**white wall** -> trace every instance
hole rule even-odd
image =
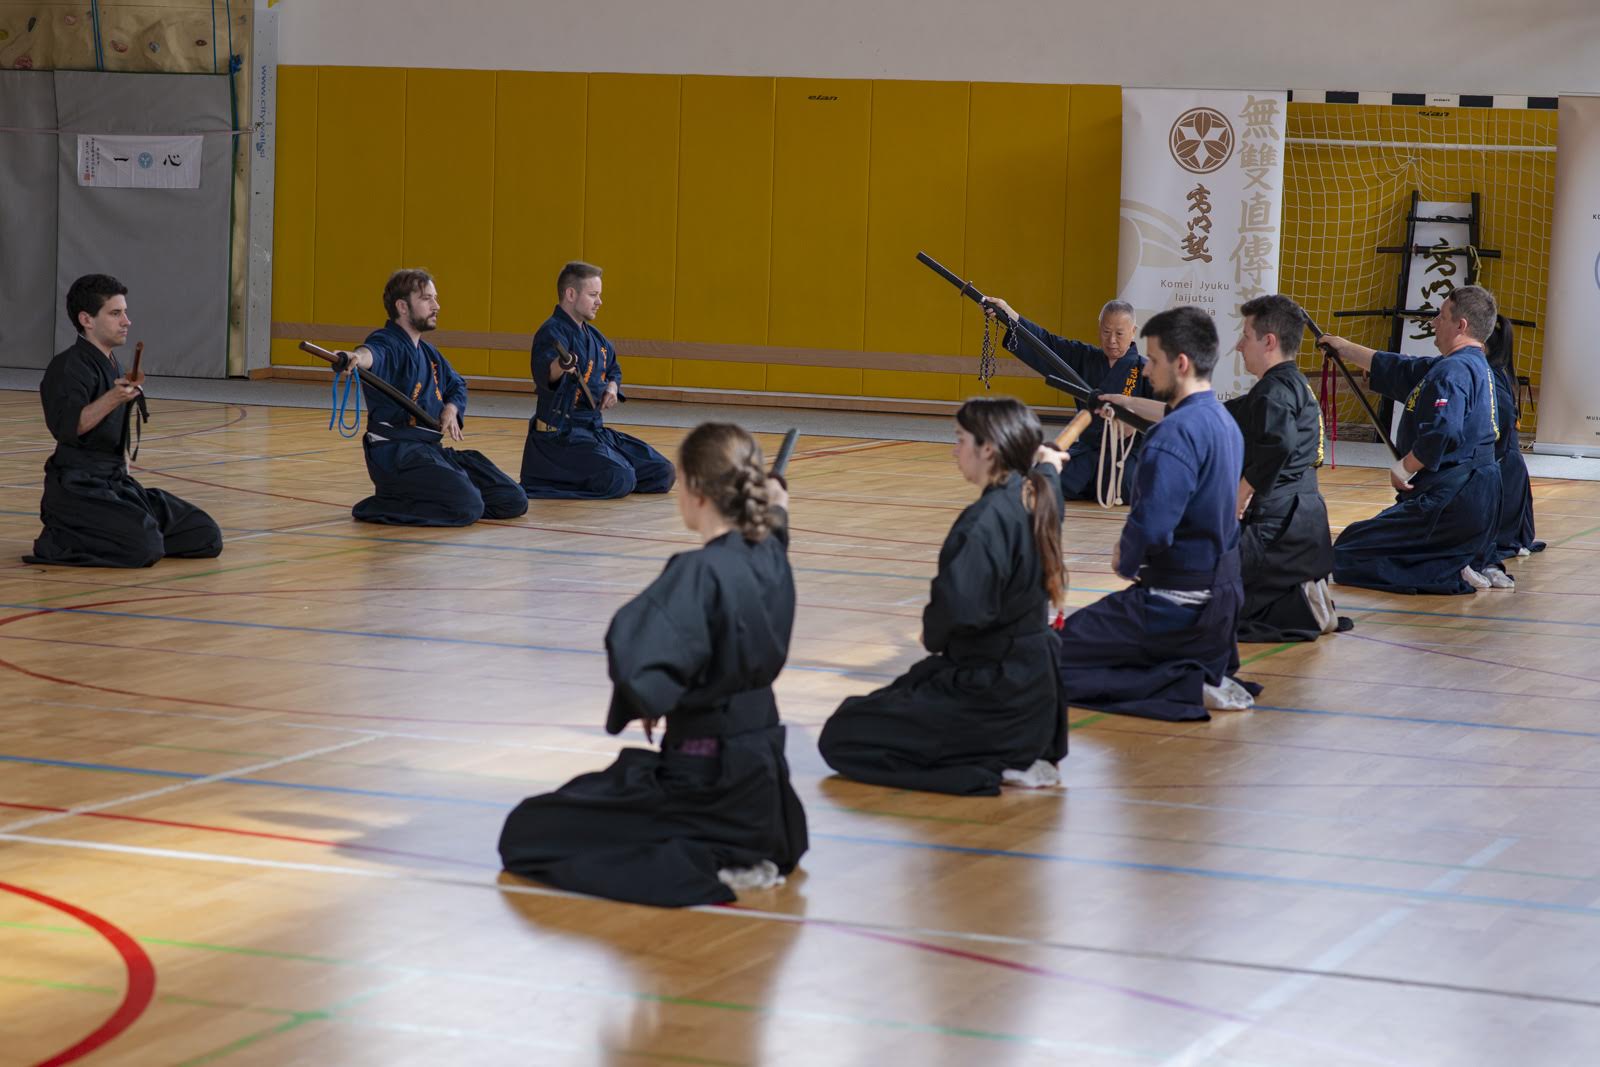
[[[1600,0],[1108,0],[281,0],[281,63],[288,64],[979,80],[1166,86],[1287,88],[1495,94],[1600,93]]]

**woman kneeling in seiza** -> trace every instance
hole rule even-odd
[[[1059,482],[1063,454],[1045,446],[1039,419],[1024,404],[1011,398],[971,398],[957,412],[956,464],[965,478],[983,489],[981,497],[962,512],[944,541],[923,620],[922,642],[931,654],[886,688],[869,695],[847,698],[825,725],[818,744],[826,763],[847,777],[878,785],[964,795],[998,795],[1002,781],[1034,786],[1059,784],[1055,765],[1067,752],[1065,708],[1059,685],[1056,638],[1049,629],[1048,610],[1064,606],[1067,580],[1060,543],[1064,515]]]
[[[808,847],[805,815],[790,780],[772,685],[786,661],[795,611],[794,583],[787,555],[787,492],[765,473],[760,448],[745,430],[730,424],[706,423],[691,431],[679,450],[679,508],[685,524],[704,538],[704,547],[674,555],[656,581],[616,613],[605,639],[614,690],[605,729],[615,735],[637,718],[650,739],[658,719],[667,719],[661,751],[627,747],[607,770],[579,776],[551,794],[526,799],[509,815],[498,846],[506,870],[563,888],[634,903],[683,907],[732,901],[735,889],[780,885]]]

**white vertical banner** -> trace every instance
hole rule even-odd
[[[1547,312],[1537,418],[1535,452],[1600,457],[1600,97],[1562,97],[1559,105],[1554,207]]]
[[[1238,305],[1256,296],[1276,292],[1280,254],[1286,93],[1211,90],[1123,89],[1123,146],[1118,296],[1134,305],[1141,323],[1155,312],[1190,303],[1215,317],[1222,351],[1212,379],[1224,399],[1246,392],[1253,382],[1233,348],[1241,329]]]

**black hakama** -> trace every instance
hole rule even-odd
[[[614,345],[591,323],[580,323],[558,306],[533,337],[529,364],[536,391],[536,408],[528,426],[519,481],[528,498],[538,499],[611,499],[637,493],[665,493],[671,489],[677,476],[673,463],[645,442],[604,426],[602,414],[590,404],[590,397],[601,404],[608,386],[617,386],[619,403],[627,400],[621,389],[622,376]],[[549,377],[561,347],[577,362],[552,385]]]
[[[413,416],[383,392],[362,387],[370,412],[362,449],[375,492],[352,507],[352,516],[360,521],[391,525],[452,527],[469,525],[481,519],[511,519],[526,513],[529,503],[518,485],[479,451],[445,448],[443,434],[416,424]],[[454,404],[460,424],[465,425],[468,397],[467,385],[436,347],[424,339],[415,342],[392,320],[363,341],[373,360],[369,373],[378,376],[412,399],[429,416],[439,421],[445,406]]]
[[[672,558],[660,577],[616,614],[605,638],[614,692],[605,728],[619,734],[631,721],[666,716],[666,731],[660,751],[629,747],[604,771],[581,775],[550,794],[526,799],[510,814],[499,841],[505,869],[565,889],[636,903],[670,907],[722,903],[736,898],[718,872],[771,862],[781,874],[791,873],[808,846],[805,815],[790,780],[772,684],[786,659],[796,603],[784,524],[758,544],[746,541],[736,530]]]
[[[525,514],[529,502],[519,486],[479,451],[441,447],[441,434],[421,427],[370,426],[362,442],[368,472],[375,492],[352,507],[352,516],[360,521],[383,524],[419,526],[467,526],[481,519],[509,519]]]
[[[1268,369],[1247,394],[1228,401],[1225,405],[1238,424],[1245,444],[1243,478],[1255,491],[1240,528],[1240,565],[1245,595],[1238,622],[1238,640],[1258,642],[1311,641],[1324,629],[1307,595],[1307,586],[1328,580],[1333,564],[1332,540],[1326,506],[1317,485],[1315,470],[1323,458],[1322,422],[1317,397],[1295,363],[1287,360]]]
[[[990,487],[960,515],[943,544],[923,621],[923,643],[932,654],[888,686],[868,695],[847,698],[826,724],[819,739],[819,750],[830,767],[849,778],[884,786],[963,795],[998,795],[1005,770],[1024,771],[1040,760],[1054,764],[1067,754],[1067,735],[1056,661],[1056,641],[1046,622],[1049,603],[1032,528],[1033,517],[1022,501],[1023,479],[1014,473],[1005,483]],[[1052,483],[1056,472],[1043,466]]]
[[[1204,685],[1220,686],[1237,671],[1236,620],[1244,599],[1238,552],[1237,490],[1243,466],[1243,442],[1239,429],[1211,390],[1186,396],[1147,434],[1128,516],[1118,541],[1117,574],[1137,582],[1069,615],[1059,633],[1062,690],[1070,705],[1111,713],[1173,721],[1209,719],[1204,703]],[[1260,687],[1240,682],[1253,696]]]
[[[1496,534],[1496,556],[1502,560],[1523,554],[1543,551],[1545,543],[1536,539],[1530,477],[1525,460],[1521,453],[1517,420],[1517,403],[1508,374],[1502,369],[1495,369],[1494,376],[1498,411],[1500,419],[1500,437],[1496,444],[1496,457],[1500,468],[1502,488],[1500,518]]]
[[[611,499],[635,493],[666,493],[676,480],[673,464],[644,441],[604,426],[599,414],[579,407],[571,412],[564,431],[541,431],[539,417],[530,419],[520,473],[520,484],[528,499]]]
[[[1411,357],[1377,352],[1372,362],[1371,381],[1377,392],[1403,403],[1412,417],[1403,421],[1396,445],[1403,454],[1414,453],[1425,465],[1396,503],[1371,518],[1347,526],[1335,543],[1333,577],[1339,584],[1407,594],[1467,594],[1475,590],[1461,575],[1465,566],[1481,572],[1498,561],[1495,539],[1501,510],[1501,471],[1495,459],[1496,407],[1490,372],[1481,349],[1467,346],[1446,357]]]
[[[47,425],[58,444],[46,465],[40,513],[44,528],[24,562],[72,566],[145,567],[165,557],[214,558],[223,551],[220,528],[203,510],[164,490],[145,488],[129,474],[125,458],[132,405],[122,405],[82,436],[76,432],[82,409],[111,389],[122,372],[115,361],[82,337],[51,361],[39,389]]]

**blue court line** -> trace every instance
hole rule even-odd
[[[1218,880],[1330,890],[1459,904],[1472,904],[1600,917],[1600,908],[1421,889],[1413,889],[1186,866],[974,847],[825,833],[812,833],[811,838],[877,846],[907,847],[967,855],[1014,858],[1111,869],[1187,875]]]
[[[966,855],[1029,860],[1108,869],[1186,875],[1216,880],[1328,890],[1460,904],[1471,904],[1600,917],[1600,908],[1474,895],[1198,867],[1094,858],[1059,854],[965,846],[854,835],[813,832],[813,839]],[[220,778],[222,783],[450,804],[506,810],[506,802],[244,778]],[[0,754],[0,762],[191,780],[209,777],[201,774]]]
[[[231,784],[303,790],[350,795],[493,808],[504,811],[506,804],[500,801],[483,801],[466,798],[431,795],[238,777],[225,777],[217,780]],[[0,754],[0,762],[14,763],[185,780],[193,780],[210,777],[203,774],[106,764]]]
[[[1412,609],[1402,609],[1371,607],[1358,604],[1344,603],[1340,605],[1345,611],[1381,614],[1415,615],[1455,619],[1466,621],[1484,620],[1489,621],[1504,621],[1537,624],[1590,627],[1595,628],[1600,627],[1600,622],[1584,621],[1566,621],[1512,616],[1475,614],[1462,613],[1458,614]]]
[[[1259,703],[1254,705],[1254,710],[1272,711],[1295,714],[1334,717],[1346,717],[1395,722],[1451,726],[1464,728],[1594,738],[1600,738],[1600,732],[1529,726],[1522,726],[1416,716],[1386,715],[1380,714],[1264,705]],[[1508,696],[1538,697],[1544,699],[1562,699],[1558,697],[1537,694],[1504,694]]]
[[[0,603],[0,609],[15,610],[35,610],[43,614],[70,614],[194,624],[336,636],[349,636],[391,640],[591,656],[605,656],[602,650],[409,634],[262,623],[250,621],[213,619],[72,607],[40,608],[36,605]],[[791,664],[784,669],[813,673],[822,673],[856,677],[893,679],[898,675],[831,666]]]

